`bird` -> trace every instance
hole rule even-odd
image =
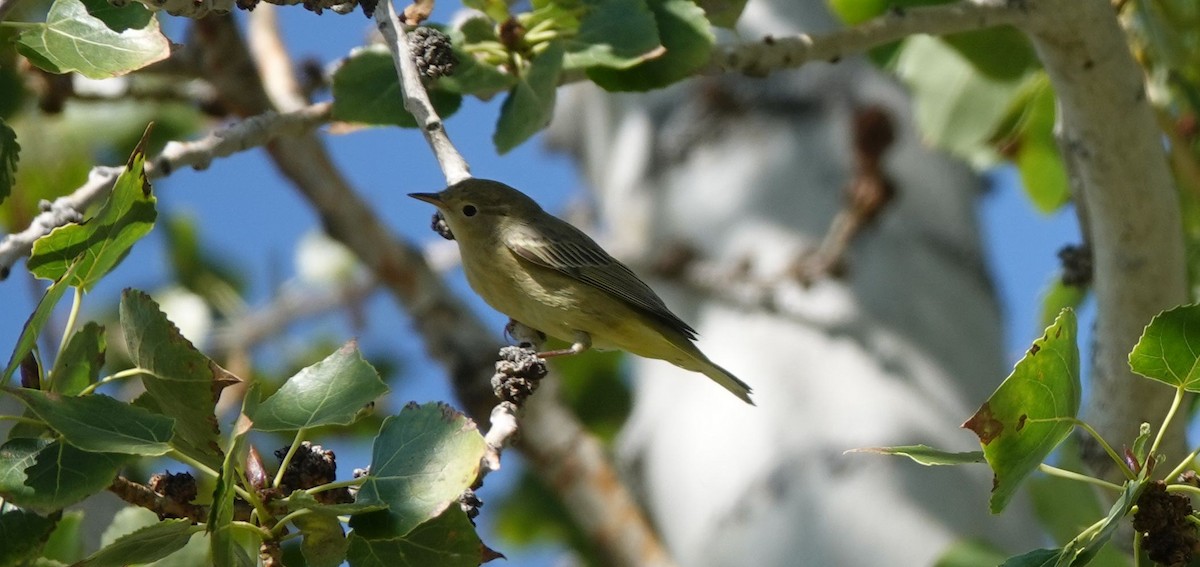
[[[437,193],[409,193],[409,197],[435,205],[458,246],[467,283],[488,305],[519,323],[570,344],[567,348],[537,353],[543,358],[582,353],[590,348],[603,350],[618,349],[647,358],[663,360],[690,371],[702,373],[751,406],[752,387],[709,359],[695,344],[697,332],[668,308],[661,298],[628,267],[617,260],[581,230],[543,210],[537,202],[520,191],[499,181],[468,177]]]

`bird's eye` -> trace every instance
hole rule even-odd
[[[476,207],[472,205],[465,205],[462,209],[463,215],[467,217],[472,217],[476,215],[478,211]]]

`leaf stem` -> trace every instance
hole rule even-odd
[[[46,425],[44,421],[22,416],[10,415],[0,415],[0,421],[14,421],[20,423],[24,423],[43,426]]]
[[[305,492],[311,495],[317,493],[344,487],[352,487],[362,485],[367,479],[369,475],[358,478],[328,483],[307,489]]]
[[[27,29],[37,29],[46,27],[46,23],[32,22],[21,22],[5,21],[0,23],[0,28]]]
[[[1128,480],[1135,480],[1136,476],[1129,466],[1103,438],[1092,426],[1082,420],[1074,419],[1075,424],[1093,437],[1101,446],[1114,462],[1116,462]]]
[[[281,531],[286,528],[286,524],[294,519],[294,518],[308,514],[313,513],[311,509],[301,509],[292,512],[279,519],[275,526],[271,530],[271,532],[275,538],[279,538],[282,534]]]
[[[1167,429],[1175,414],[1180,406],[1186,391],[1182,385],[1177,387],[1176,393],[1169,409],[1147,455],[1147,462],[1153,461]],[[1147,466],[1143,468],[1143,475],[1150,468]]]
[[[1039,470],[1049,475],[1055,476],[1066,479],[1087,483],[1107,489],[1119,492],[1123,490],[1122,486],[1100,479],[1089,476],[1043,463],[1039,465]]]
[[[258,515],[260,522],[266,522],[271,520],[273,516],[267,508],[265,504],[259,497],[257,491],[253,490],[243,490],[239,494],[254,508]],[[242,483],[247,487],[252,487],[247,478],[243,467],[234,467]],[[234,484],[235,491],[240,488]]]
[[[168,453],[169,457],[179,461],[192,467],[198,471],[214,478],[220,478],[220,473],[214,469],[199,461],[182,453],[178,450],[173,450]],[[253,502],[256,498],[243,488],[234,483],[233,487],[236,493],[248,502]]]
[[[79,396],[89,395],[102,385],[115,381],[139,375],[144,373],[153,375],[153,373],[139,367],[135,367],[119,371],[100,380],[86,387],[80,392]]]
[[[1200,446],[1194,450],[1174,469],[1164,477],[1164,480],[1169,483],[1174,479],[1178,478],[1188,467],[1192,465],[1197,455],[1200,455]]]
[[[73,300],[72,304],[56,355],[56,362],[58,357],[61,357],[63,354],[73,331],[81,305],[83,297],[82,286],[74,288]]]
[[[278,488],[281,482],[283,476],[289,465],[292,458],[304,439],[306,431],[305,427],[297,430],[297,431],[294,439],[280,465],[272,483],[273,487]]]

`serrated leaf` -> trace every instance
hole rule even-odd
[[[97,380],[105,361],[106,345],[104,327],[94,322],[88,322],[71,337],[64,350],[58,356],[50,374],[49,391],[68,396],[76,396]]]
[[[366,504],[382,503],[388,506],[387,510],[356,515],[351,519],[351,525],[361,537],[392,538],[404,536],[420,524],[439,515],[457,501],[458,497],[475,481],[485,449],[485,444],[474,423],[459,412],[443,404],[431,403],[420,406],[410,404],[397,415],[386,419],[374,444],[370,474],[359,490],[356,502]]]
[[[128,289],[123,292],[119,311],[121,324],[130,357],[136,366],[146,371],[140,375],[147,392],[134,403],[175,419],[175,435],[170,442],[173,447],[215,469],[225,460],[218,444],[219,433],[215,411],[220,390],[238,380],[197,350],[165,316],[154,301],[143,292]]]
[[[100,453],[117,453],[148,456],[165,455],[170,449],[168,442],[173,434],[174,420],[100,394],[85,396],[62,396],[32,389],[6,389],[19,399],[32,411],[71,444],[85,451]]]
[[[894,455],[907,457],[915,462],[926,466],[941,465],[955,465],[981,463],[985,462],[984,455],[982,451],[960,452],[949,452],[940,450],[924,445],[913,445],[909,446],[879,447],[854,449],[846,453],[874,453],[884,455]]]
[[[1076,341],[1076,319],[1072,310],[1064,310],[1057,319],[1033,345],[995,392],[963,426],[973,431],[980,439],[986,459],[994,474],[990,509],[994,514],[1003,510],[1022,481],[1043,462],[1073,429],[1080,402],[1079,356]]]
[[[35,242],[26,266],[37,277],[56,280],[62,277],[78,258],[79,268],[68,284],[88,291],[106,274],[118,265],[136,241],[151,231],[156,217],[155,200],[144,171],[146,136],[133,152],[125,169],[118,178],[108,199],[99,212],[83,224],[69,224],[57,228]]]
[[[1141,337],[1129,356],[1130,368],[1137,374],[1177,387],[1182,387],[1192,392],[1200,391],[1200,305],[1193,304],[1178,307],[1165,311],[1154,317],[1146,327]]]
[[[18,438],[10,440],[0,447],[0,496],[24,508],[44,513],[57,511],[105,489],[128,460],[128,456],[122,455],[83,452],[61,441]]]
[[[134,563],[147,563],[161,559],[184,547],[194,534],[203,530],[202,526],[193,525],[188,519],[166,519],[122,536],[90,556],[82,562],[80,567],[120,567]]]
[[[61,299],[66,290],[70,286],[68,282],[74,278],[80,264],[76,262],[70,266],[65,274],[47,288],[34,311],[27,320],[22,329],[0,383],[7,383],[28,353],[33,349],[42,329],[48,321],[55,307]]]
[[[715,39],[710,24],[703,11],[691,0],[648,0],[648,4],[654,15],[659,39],[665,51],[662,55],[629,68],[620,70],[597,67],[588,68],[587,74],[596,84],[609,91],[644,91],[664,87],[689,77],[697,70],[709,62]]]
[[[87,6],[79,0],[55,0],[48,13],[46,22],[20,34],[17,39],[17,50],[46,71],[62,74],[76,72],[93,79],[102,79],[121,75],[166,58],[170,54],[169,41],[163,36],[155,19],[149,19],[144,27],[135,29],[124,26],[131,21],[111,14],[106,18],[112,25],[88,12]],[[122,8],[131,11],[145,9],[138,5]]]
[[[386,539],[372,539],[361,537],[357,530],[349,535],[349,549],[347,558],[351,567],[423,567],[433,565],[441,567],[474,567],[501,556],[485,546],[479,538],[474,527],[460,508],[454,506],[441,515],[418,526],[406,536]]]
[[[15,131],[0,117],[0,205],[11,193],[11,189],[14,184],[20,149]]]
[[[0,542],[5,542],[0,547],[0,565],[22,565],[28,560],[37,557],[56,526],[56,520],[39,515],[29,510],[23,509],[6,502],[0,502]]]
[[[586,3],[584,13],[580,20],[577,34],[564,41],[563,69],[573,70],[597,66],[618,69],[625,69],[663,53],[664,49],[659,40],[655,17],[644,0],[594,0]]]
[[[559,76],[561,72],[564,53],[562,43],[555,42],[534,59],[525,73],[512,88],[502,105],[493,141],[499,153],[503,154],[519,145],[544,128],[552,118]]]
[[[284,431],[328,425],[350,425],[365,406],[389,390],[379,377],[378,372],[362,357],[355,342],[351,341],[323,360],[302,370],[287,380],[281,388],[268,398],[260,403],[252,416],[255,429],[266,431]]]
[[[418,126],[414,117],[404,107],[403,94],[390,53],[380,45],[354,50],[350,56],[334,73],[332,79],[333,106],[332,113],[336,120],[374,125],[394,125],[407,128],[414,128]],[[461,105],[462,95],[438,89],[430,89],[429,94],[432,103],[439,116],[444,119],[455,113]]]
[[[336,516],[316,513],[297,515],[293,521],[303,534],[301,550],[308,567],[336,567],[342,564],[346,559],[349,545],[342,525]]]

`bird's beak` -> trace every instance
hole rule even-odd
[[[435,205],[433,206],[441,207],[445,204],[438,193],[411,193],[407,196]]]

